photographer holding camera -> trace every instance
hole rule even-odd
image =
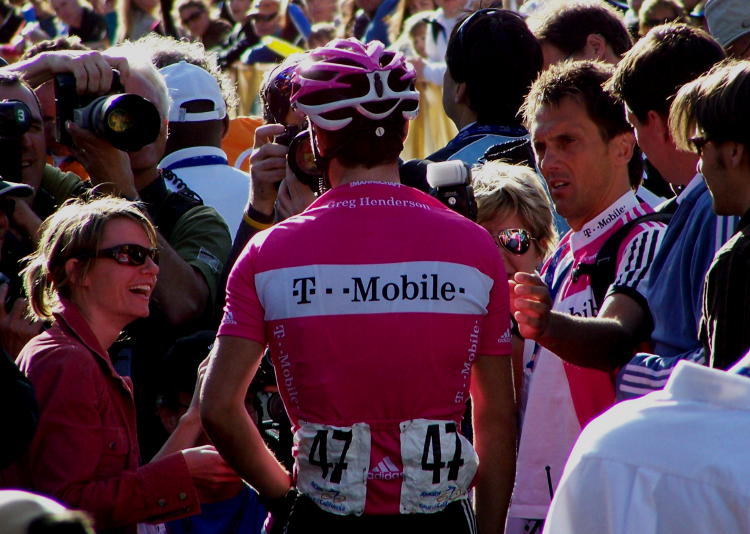
[[[307,124],[305,114],[292,108],[290,102],[293,75],[298,64],[305,58],[306,54],[294,54],[265,74],[260,90],[260,96],[263,107],[263,117],[266,123],[256,129],[254,137],[254,149],[250,157],[250,193],[241,224],[237,230],[227,267],[227,273],[252,236],[259,231],[269,228],[274,222],[299,213],[315,200],[318,182],[308,185],[301,182],[290,165],[289,151],[291,142],[295,136],[305,129]]]
[[[111,91],[116,68],[124,91],[144,98],[155,105],[157,112],[157,128],[150,134],[153,141],[140,148],[134,145],[145,138],[138,129],[134,139],[121,135],[127,128],[116,129],[106,135],[89,131],[70,120],[62,125],[71,136],[75,155],[88,171],[93,185],[97,185],[125,198],[143,201],[151,219],[159,228],[158,236],[161,276],[153,295],[150,318],[134,322],[129,328],[130,344],[113,347],[113,361],[122,374],[133,376],[136,386],[143,451],[155,452],[164,436],[152,410],[155,395],[153,381],[154,354],[161,354],[176,337],[210,322],[213,316],[220,276],[231,245],[226,225],[214,209],[203,205],[199,197],[188,190],[169,193],[157,165],[163,155],[166,142],[169,97],[162,77],[149,61],[149,51],[135,43],[127,43],[104,53],[72,51],[47,52],[3,69],[16,71],[32,85],[39,85],[62,74],[74,77],[76,95],[108,95]],[[23,98],[39,123],[38,133],[33,129],[24,137],[23,164],[23,181],[39,191],[43,189],[51,193],[55,204],[79,194],[87,188],[75,175],[61,173],[44,164],[44,138],[38,104],[29,87],[23,84],[11,94],[0,86],[0,98]],[[72,113],[88,117],[98,129],[103,121],[118,126],[130,124],[127,114],[121,117],[116,105],[108,117],[110,98],[121,101],[129,94],[109,96],[94,109],[75,108]],[[113,141],[130,150],[126,152],[113,146]],[[102,114],[113,120],[102,121]]]
[[[286,532],[419,532],[429,530],[474,533],[476,527],[467,492],[475,480],[477,519],[483,532],[500,531],[512,488],[516,426],[512,391],[507,276],[489,233],[424,193],[399,183],[398,160],[409,125],[419,109],[414,70],[399,53],[384,50],[382,43],[346,39],[314,50],[293,72],[292,104],[308,115],[315,159],[330,189],[303,211],[252,237],[229,276],[225,314],[210,361],[201,399],[202,424],[224,458],[279,511],[294,499]],[[290,475],[269,452],[244,407],[244,397],[266,344],[270,349],[282,397],[296,435],[294,493]],[[470,392],[475,405],[475,445],[460,434],[459,423]]]

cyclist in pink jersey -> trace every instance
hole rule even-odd
[[[397,161],[408,127],[418,108],[413,69],[400,54],[384,50],[382,43],[339,40],[316,50],[296,70],[292,103],[309,117],[313,150],[330,190],[318,197],[308,209],[254,236],[237,261],[227,284],[227,303],[202,394],[203,425],[226,460],[277,509],[293,500],[290,516],[283,522],[287,532],[414,532],[431,529],[460,532],[501,531],[513,482],[515,427],[511,372],[508,291],[503,263],[490,234],[427,195],[399,183]],[[265,346],[269,345],[282,397],[294,431],[294,473],[287,473],[268,450],[243,407],[244,395]],[[469,394],[474,402],[474,445],[460,434],[460,422]],[[475,484],[476,518],[467,497]]]

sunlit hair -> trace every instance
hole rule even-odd
[[[92,256],[99,248],[106,224],[113,219],[126,218],[138,223],[144,230],[153,248],[157,246],[156,231],[138,204],[121,198],[104,196],[89,201],[78,199],[71,199],[43,222],[40,228],[40,237],[36,251],[24,259],[25,267],[21,273],[26,294],[29,300],[29,314],[41,319],[51,319],[53,311],[61,298],[71,298],[71,281],[66,272],[65,265],[70,258],[77,258],[80,263],[78,273],[81,277],[85,276],[94,260]]]
[[[585,49],[589,34],[597,34],[603,37],[619,58],[632,47],[632,41],[623,20],[621,13],[604,1],[594,0],[556,0],[543,3],[540,8],[532,13],[527,20],[530,29],[541,43],[551,44],[568,57]]]
[[[698,131],[707,139],[716,142],[734,141],[743,144],[746,148],[750,148],[750,133],[748,129],[747,122],[750,117],[750,62],[730,59],[717,64],[706,74],[683,86],[678,93],[670,109],[669,125],[672,136],[678,148],[688,151],[696,151],[689,139]]]
[[[542,106],[558,106],[567,98],[571,98],[584,106],[590,119],[597,125],[603,140],[607,141],[622,133],[632,132],[631,126],[626,122],[624,105],[602,89],[602,85],[611,75],[614,69],[611,65],[596,61],[565,61],[551,66],[540,75],[533,84],[521,109],[526,127],[531,130],[536,115]]]
[[[526,229],[536,238],[540,253],[544,259],[550,256],[557,244],[557,235],[554,227],[552,212],[549,199],[533,169],[523,165],[514,165],[498,161],[491,161],[472,169],[472,183],[478,206],[477,221],[480,225],[498,216],[507,218],[517,215],[523,222]]]
[[[151,61],[158,70],[170,65],[182,61],[197,66],[210,73],[218,82],[229,113],[232,116],[237,107],[239,99],[237,95],[236,86],[227,73],[221,70],[218,65],[218,57],[215,51],[206,50],[202,42],[179,41],[173,38],[151,33],[139,39],[135,43],[150,51]]]
[[[162,76],[151,62],[151,50],[147,41],[136,40],[138,41],[126,41],[106,50],[104,55],[115,57],[124,57],[127,61],[129,69],[131,74],[136,73],[142,77],[154,90],[157,100],[154,104],[157,108],[162,119],[166,119],[168,116],[171,100],[167,86]],[[123,84],[128,83],[123,78]]]
[[[648,112],[653,110],[667,120],[670,104],[675,94],[682,85],[695,79],[725,57],[722,47],[706,32],[686,24],[670,23],[655,27],[636,43],[618,64],[613,75],[604,87],[616,97],[625,102],[630,111],[643,123],[648,122]]]

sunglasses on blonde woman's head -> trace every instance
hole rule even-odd
[[[506,229],[499,232],[495,235],[498,244],[510,252],[517,255],[523,255],[530,249],[531,242],[535,240],[526,229]]]
[[[123,244],[99,250],[94,256],[98,258],[108,258],[112,259],[118,263],[123,265],[136,266],[141,266],[145,263],[147,258],[151,258],[153,262],[158,264],[159,255],[157,248],[149,248],[134,244]]]

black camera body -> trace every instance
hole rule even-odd
[[[283,134],[276,137],[274,142],[288,147],[287,162],[291,170],[300,182],[306,185],[315,192],[319,191],[320,185],[322,178],[322,173],[318,168],[316,163],[311,141],[309,129],[305,126],[287,126]]]
[[[17,100],[11,100],[0,103],[0,155],[0,175],[3,179],[18,182],[22,182],[22,162],[21,158],[22,150],[22,137],[29,129],[31,125],[31,111],[25,103]]]
[[[55,76],[54,83],[56,110],[56,124],[55,133],[57,142],[70,147],[74,143],[65,127],[66,123],[70,121],[104,139],[116,148],[128,152],[136,151],[156,140],[161,124],[160,114],[152,102],[142,97],[131,93],[124,93],[118,70],[113,70],[113,80],[109,91],[103,95],[81,95],[77,94],[75,77],[70,73],[59,74]]]

